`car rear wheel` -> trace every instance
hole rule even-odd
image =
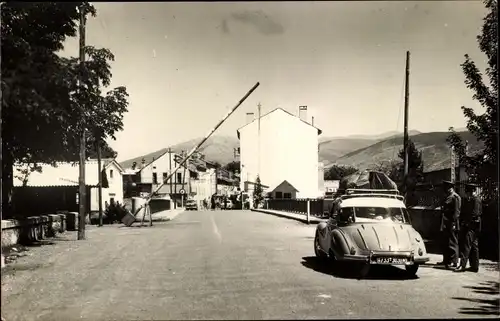
[[[318,232],[316,232],[314,242],[314,249],[316,257],[323,258],[327,257],[326,256],[321,249],[321,247],[319,241],[319,236]]]
[[[415,276],[418,270],[419,266],[419,264],[414,264],[412,265],[406,265],[405,268],[407,272],[410,276]]]

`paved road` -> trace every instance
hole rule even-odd
[[[467,273],[458,275],[432,266],[421,268],[418,279],[406,279],[402,270],[390,267],[373,271],[370,278],[363,280],[332,274],[318,265],[313,255],[314,226],[307,226],[298,222],[261,213],[245,211],[219,211],[215,212],[184,212],[173,221],[157,223],[152,228],[90,227],[87,233],[89,240],[76,242],[74,233],[52,244],[30,249],[30,256],[22,257],[2,274],[2,316],[7,320],[78,320],[189,319],[290,319],[317,318],[434,318],[492,316],[498,311],[498,293],[491,289],[498,283],[499,272],[485,266],[479,274]]]

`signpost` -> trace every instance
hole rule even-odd
[[[179,191],[181,195],[181,207],[184,207],[184,199],[185,193],[186,193],[184,189],[182,189]]]

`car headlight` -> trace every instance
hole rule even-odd
[[[421,256],[423,255],[423,251],[420,247],[418,250],[418,255]]]

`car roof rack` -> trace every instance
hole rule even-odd
[[[360,193],[367,194],[371,193],[378,194],[394,194],[399,195],[399,191],[396,189],[346,189],[346,194],[353,194]]]
[[[359,197],[380,197],[396,199],[403,201],[404,201],[404,196],[400,195],[398,191],[396,190],[389,190],[377,189],[379,190],[371,189],[347,189],[346,194],[341,196],[341,200],[342,200]]]

